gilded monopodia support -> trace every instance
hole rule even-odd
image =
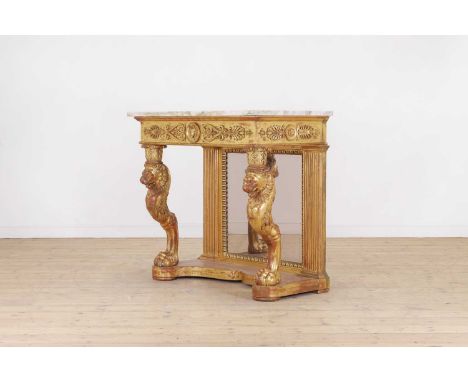
[[[167,202],[171,181],[170,172],[166,165],[162,162],[163,146],[149,145],[144,145],[146,159],[145,166],[140,181],[147,187],[146,204],[147,209],[153,219],[160,223],[161,227],[165,230],[167,238],[167,243],[166,250],[160,252],[154,259],[154,265],[162,267],[174,266],[178,264],[178,243],[179,239],[178,230],[178,224],[176,215],[169,210]]]
[[[274,155],[268,153],[267,149],[263,147],[252,147],[247,151],[248,159],[248,165],[244,179],[243,186],[243,190],[248,193],[247,215],[250,228],[262,238],[267,247],[267,267],[259,270],[256,275],[255,279],[256,285],[269,286],[277,285],[280,281],[279,265],[281,260],[281,236],[279,226],[273,222],[272,213],[272,208],[275,197],[275,179],[278,175],[278,172]]]

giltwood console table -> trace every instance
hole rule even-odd
[[[326,250],[325,212],[326,152],[328,148],[326,137],[326,124],[331,112],[208,112],[128,113],[141,123],[141,145],[145,149],[146,161],[140,181],[147,187],[146,205],[151,216],[160,223],[167,236],[167,247],[154,258],[153,278],[157,280],[172,280],[179,277],[204,277],[225,280],[238,280],[252,286],[253,299],[271,302],[285,296],[307,292],[325,293],[329,288],[329,278],[325,270]],[[162,160],[164,148],[168,145],[202,146],[204,155],[204,216],[203,253],[198,259],[179,262],[178,255],[179,232],[176,215],[168,208],[167,201],[171,181],[170,172]],[[302,264],[292,264],[281,259],[281,228],[274,222],[272,211],[275,195],[275,179],[283,169],[278,169],[274,154],[293,154],[302,156]],[[242,188],[249,195],[246,210],[248,224],[249,252],[257,255],[253,257],[232,255],[227,248],[227,156],[229,152],[246,152],[248,163]]]

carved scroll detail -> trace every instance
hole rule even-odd
[[[170,173],[166,165],[162,162],[163,146],[148,145],[144,145],[146,158],[145,166],[140,181],[143,184],[147,187],[146,206],[153,219],[160,223],[161,227],[165,230],[167,237],[167,243],[166,250],[160,252],[154,259],[154,265],[162,267],[173,266],[178,264],[178,225],[176,215],[170,211],[167,205],[167,199],[170,187],[171,180]]]
[[[267,258],[267,267],[256,273],[256,285],[270,286],[278,284],[280,280],[279,266],[281,259],[281,235],[278,225],[273,222],[272,213],[272,208],[275,197],[275,179],[278,175],[278,172],[275,159],[273,154],[269,154],[265,148],[261,147],[252,147],[247,151],[248,159],[248,165],[244,179],[243,186],[243,190],[248,193],[247,215],[249,224],[252,230],[260,236],[268,247]]]

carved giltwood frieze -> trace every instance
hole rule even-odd
[[[319,124],[314,124],[310,122],[287,123],[269,122],[260,122],[257,127],[258,135],[263,143],[268,142],[279,142],[283,143],[296,142],[320,142],[322,138],[322,126]]]
[[[142,124],[142,140],[147,142],[166,144],[198,144],[249,143],[255,134],[255,124],[252,122],[219,122],[213,121],[203,122],[185,122],[181,121],[171,122],[162,122],[150,121]]]
[[[325,123],[320,120],[273,120],[269,121],[215,120],[200,120],[196,121],[174,120],[148,120],[142,122],[142,143],[168,145],[190,145],[213,146],[232,146],[258,144],[269,146],[284,146],[302,144],[315,144],[326,143]]]
[[[155,124],[148,126],[144,128],[144,134],[149,137],[157,141],[185,141],[186,137],[186,128],[185,124],[179,123],[177,124],[164,124],[166,125]]]
[[[203,131],[204,140],[207,142],[212,142],[217,140],[222,141],[232,141],[236,142],[245,140],[245,138],[251,137],[253,133],[252,129],[241,124],[234,124],[229,126],[221,125],[217,125],[209,123],[203,125],[204,133]]]

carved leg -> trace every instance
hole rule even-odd
[[[170,187],[171,179],[169,171],[166,165],[162,162],[163,146],[153,145],[144,145],[146,160],[144,169],[140,180],[148,189],[146,197],[146,206],[153,219],[160,223],[161,227],[165,230],[167,237],[167,241],[166,250],[162,251],[155,257],[154,262],[155,266],[164,267],[174,266],[178,264],[178,240],[179,240],[177,219],[174,213],[170,211],[167,205],[167,199]]]
[[[178,223],[175,214],[171,213],[169,217],[164,223],[160,223],[162,227],[166,232],[167,238],[166,250],[162,251],[161,250],[154,260],[154,265],[158,266],[163,267],[173,266],[178,264]]]
[[[280,280],[279,266],[281,257],[281,237],[279,227],[273,223],[268,229],[264,229],[261,234],[268,246],[267,261],[267,267],[258,271],[256,275],[256,285],[271,286],[278,284]]]
[[[267,267],[259,271],[256,275],[255,281],[257,285],[268,286],[272,286],[278,284],[280,280],[279,266],[281,258],[281,236],[279,228],[273,221],[271,212],[275,196],[275,178],[278,174],[275,160],[273,155],[269,154],[265,148],[259,147],[253,147],[247,152],[248,156],[248,165],[243,185],[243,190],[248,193],[248,198],[247,213],[249,224],[252,230],[262,238],[267,247]]]

